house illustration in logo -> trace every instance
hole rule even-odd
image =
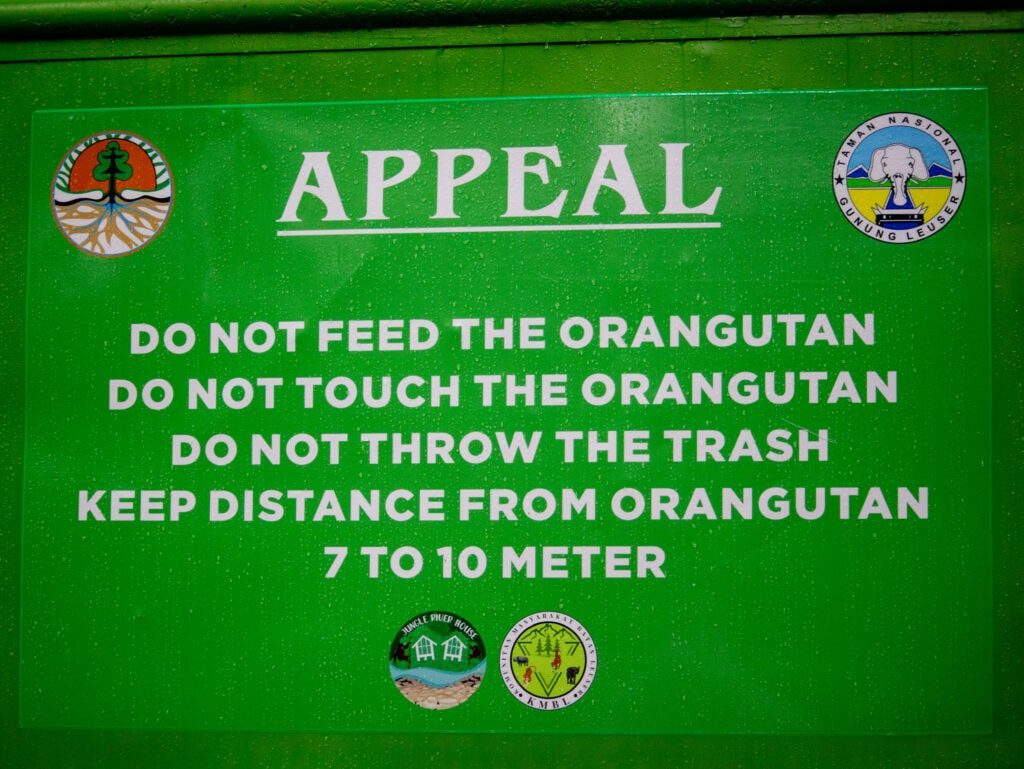
[[[435,650],[437,643],[431,639],[425,636],[421,636],[414,646],[413,649],[417,662],[421,662],[425,660],[433,660],[435,657]]]
[[[443,643],[443,660],[462,661],[467,646],[459,637],[452,635]]]
[[[413,645],[413,652],[416,656],[417,664],[427,659],[435,659],[437,651],[437,646],[441,646],[442,659],[461,662],[466,652],[466,642],[456,635],[452,635],[440,644],[424,635]]]
[[[436,649],[440,645],[444,661],[462,662],[468,645],[461,638],[453,634],[441,644],[425,635],[420,637],[413,646],[413,652],[418,663],[436,658]]]

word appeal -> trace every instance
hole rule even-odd
[[[657,199],[661,216],[713,215],[723,188],[717,186],[699,205],[689,206],[684,202],[684,152],[689,143],[662,143],[663,167],[658,191],[642,191],[624,144],[604,144],[588,156],[566,158],[566,166],[594,163],[584,188],[561,187],[555,170],[563,167],[562,153],[557,145],[502,147],[502,167],[496,174],[503,196],[489,215],[511,220],[560,219],[568,212],[571,217],[597,217],[600,192],[607,190],[613,193],[615,214],[630,216],[650,215],[649,200]],[[468,186],[493,171],[495,152],[480,148],[429,149],[430,159],[425,165],[423,153],[410,149],[364,150],[365,168],[354,185],[349,177],[341,179],[355,189],[365,189],[365,202],[359,220],[371,222],[391,219],[385,211],[385,193],[407,183],[416,187],[420,198],[431,204],[430,209],[411,211],[410,221],[461,219],[456,209],[457,190],[464,187],[462,204],[482,197],[480,190]],[[322,222],[342,222],[350,220],[328,151],[305,151],[278,223],[298,223],[316,213]],[[279,235],[316,234],[343,234],[345,230],[325,231],[282,230]],[[429,181],[421,182],[421,169],[429,165]],[[304,204],[309,197],[318,202],[311,207]],[[342,160],[346,167],[353,165],[350,157]],[[422,193],[432,190],[432,200]]]

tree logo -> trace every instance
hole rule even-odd
[[[395,685],[405,698],[423,708],[437,710],[453,708],[468,699],[478,688],[486,670],[486,654],[482,638],[473,626],[463,618],[447,612],[426,612],[409,619],[396,634],[390,649],[390,673]]]
[[[833,187],[836,199],[847,221],[863,233],[881,242],[904,243],[920,241],[935,234],[950,222],[962,203],[966,182],[966,168],[959,146],[950,134],[932,119],[912,113],[895,112],[877,116],[863,123],[848,135],[841,145],[833,166]]]
[[[154,146],[141,137],[126,132],[108,132],[92,136],[77,144],[63,159],[54,178],[52,197],[54,215],[61,232],[70,243],[83,252],[101,257],[119,257],[141,249],[160,233],[170,213],[173,187],[170,171],[164,158]]]
[[[559,710],[576,703],[590,688],[597,670],[597,653],[593,640],[583,625],[568,615],[557,612],[543,612],[530,615],[522,619],[511,628],[502,644],[499,661],[503,679],[512,695],[525,705],[538,710]]]

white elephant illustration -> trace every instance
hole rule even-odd
[[[916,215],[923,215],[926,206],[915,206],[908,190],[909,181],[913,178],[923,181],[929,179],[929,172],[922,154],[918,148],[900,144],[891,144],[873,151],[868,175],[871,181],[878,182],[888,179],[891,189],[884,208],[874,207],[876,214],[884,214],[895,209]]]

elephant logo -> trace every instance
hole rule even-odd
[[[913,178],[922,181],[929,179],[929,173],[920,149],[900,144],[892,144],[875,150],[872,154],[868,177],[873,182],[885,181],[892,186],[884,207],[873,206],[873,210],[876,214],[876,223],[902,229],[923,223],[926,205],[915,206],[910,196],[908,185]]]
[[[543,612],[528,616],[516,623],[508,633],[502,646],[499,659],[503,679],[511,694],[524,705],[539,710],[559,710],[576,703],[590,688],[597,670],[597,652],[592,638],[585,628],[575,619],[559,612]]]
[[[948,131],[931,119],[912,113],[895,112],[878,116],[863,123],[848,135],[841,145],[833,166],[833,186],[837,202],[847,221],[863,233],[881,242],[904,243],[920,241],[935,234],[948,225],[962,204],[966,182],[965,161],[958,145]]]

